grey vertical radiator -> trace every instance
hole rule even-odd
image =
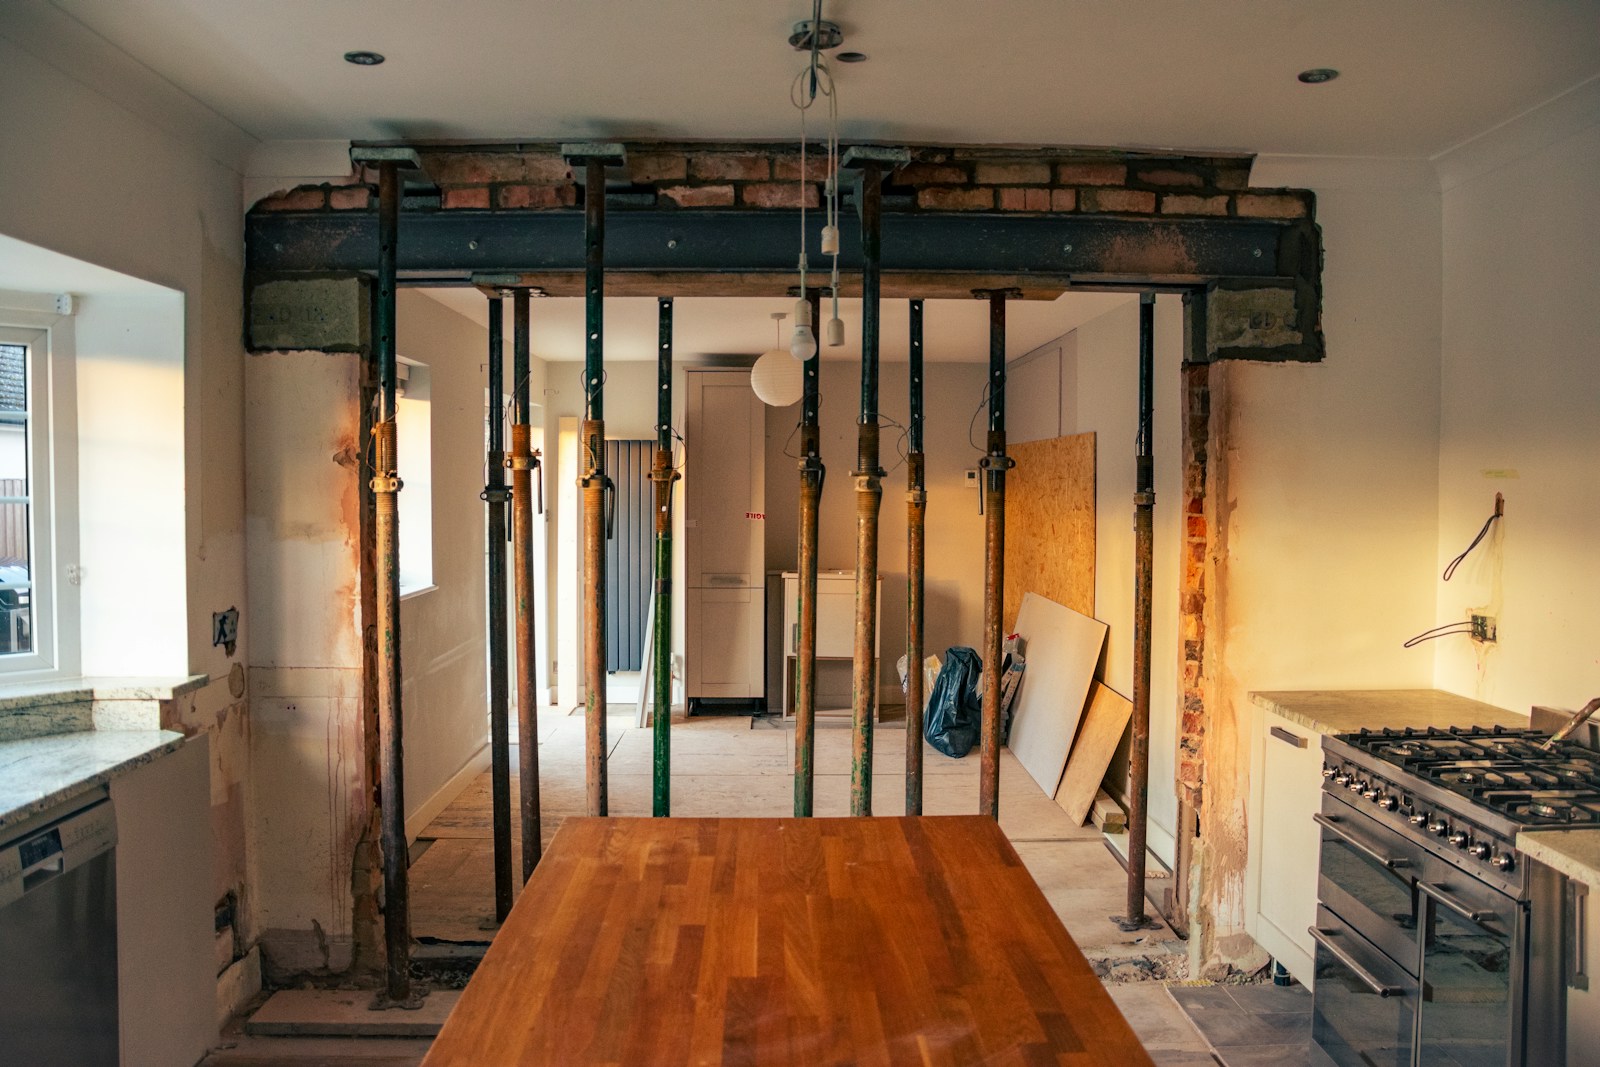
[[[607,440],[605,466],[615,485],[613,532],[606,544],[607,587],[606,592],[607,672],[639,670],[645,653],[644,630],[651,597],[653,554],[653,491],[649,477],[655,446],[653,440]]]

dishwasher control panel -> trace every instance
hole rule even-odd
[[[10,904],[38,886],[111,849],[116,844],[116,827],[112,804],[101,800],[42,828],[36,828],[0,845],[0,908]]]

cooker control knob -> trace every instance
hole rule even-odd
[[[1352,793],[1359,794],[1366,788],[1366,783],[1361,780],[1352,778],[1347,785],[1348,790]]]
[[[1322,771],[1322,776],[1326,779],[1333,779],[1337,772],[1337,768],[1330,764],[1324,764]]]
[[[1503,872],[1510,872],[1515,866],[1515,858],[1513,854],[1509,853],[1496,853],[1491,861],[1491,865]]]
[[[1408,822],[1413,825],[1419,827],[1426,827],[1430,819],[1429,813],[1422,811],[1416,811],[1408,816]]]
[[[1468,851],[1474,857],[1481,860],[1488,859],[1492,851],[1491,846],[1483,842],[1477,842],[1472,844]]]
[[[1344,786],[1349,784],[1352,780],[1351,775],[1347,772],[1342,771],[1335,774],[1332,779],[1335,785]]]
[[[1381,794],[1381,790],[1375,785],[1368,782],[1362,792],[1362,796],[1369,801],[1377,801]]]
[[[1449,835],[1448,839],[1451,844],[1460,849],[1465,849],[1470,841],[1470,836],[1466,831],[1458,830]]]
[[[1392,812],[1396,810],[1398,806],[1398,800],[1392,795],[1383,795],[1376,798],[1375,801],[1382,810]]]
[[[1442,837],[1445,836],[1449,828],[1447,822],[1439,818],[1434,818],[1427,825],[1427,829],[1431,832]]]

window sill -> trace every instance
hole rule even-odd
[[[432,583],[407,590],[402,590],[400,597],[402,603],[413,598],[437,591],[438,587]]]

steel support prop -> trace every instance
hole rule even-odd
[[[529,374],[531,353],[529,291],[523,287],[514,291],[514,326],[511,449],[505,463],[511,472],[513,587],[515,611],[515,661],[522,874],[525,883],[542,856],[542,825],[538,753],[534,570],[534,508],[542,512],[542,480],[539,451],[532,448],[531,410]]]
[[[881,273],[881,190],[879,166],[870,162],[862,167],[859,197],[863,259],[861,390],[857,464],[854,472],[857,519],[857,552],[853,665],[853,730],[851,814],[855,816],[871,816],[873,736],[877,703],[877,620],[878,540],[883,471],[880,466],[878,393]]]
[[[680,477],[673,461],[672,395],[671,386],[673,351],[673,299],[669,297],[658,300],[658,330],[657,447],[651,474],[654,490],[655,518],[655,562],[652,719],[654,750],[653,815],[660,817],[670,816],[670,733],[672,698],[672,639],[673,629],[672,586],[673,566],[672,509],[673,483]]]
[[[379,379],[378,408],[375,424],[375,474],[371,483],[375,504],[378,707],[381,839],[384,884],[385,990],[377,1002],[382,1006],[415,1008],[420,999],[411,985],[408,868],[409,857],[405,828],[399,567],[398,473],[396,437],[396,255],[401,188],[395,161],[379,163],[379,251],[374,329]]]
[[[909,301],[909,409],[907,475],[908,554],[907,559],[907,651],[905,809],[907,815],[922,815],[923,771],[923,717],[925,697],[923,680],[925,527],[926,515],[925,457],[923,450],[924,389],[923,300]]]
[[[820,456],[820,346],[804,364],[799,470],[800,480],[798,558],[798,596],[799,630],[796,647],[794,813],[797,818],[813,815],[815,716],[816,704],[817,540],[820,499],[826,471]],[[820,291],[814,290],[804,295],[811,301],[812,322],[820,326]]]
[[[586,772],[587,811],[590,816],[608,815],[606,703],[606,663],[605,546],[608,508],[613,487],[605,469],[603,402],[603,304],[605,201],[605,160],[591,156],[585,160],[585,286],[586,304],[585,415],[581,428],[583,474],[580,481],[583,501],[585,658]]]
[[[1006,471],[1015,464],[1007,455],[1005,420],[1006,380],[1005,355],[1007,298],[1017,294],[1007,289],[975,293],[990,300],[990,348],[988,388],[989,422],[986,453],[980,464],[985,475],[982,502],[985,520],[985,542],[983,636],[983,690],[981,708],[980,741],[981,751],[979,813],[998,819],[999,795],[999,754],[1001,739],[1001,660],[1002,652]]]
[[[513,902],[508,669],[506,505],[510,497],[505,481],[503,397],[504,301],[498,294],[490,298],[487,374],[488,394],[486,484],[480,498],[486,502],[487,551],[488,679],[491,743],[492,824],[496,922],[504,922]]]
[[[1127,889],[1127,914],[1114,920],[1126,931],[1157,925],[1147,916],[1145,894],[1147,846],[1150,712],[1154,480],[1153,459],[1153,329],[1154,293],[1143,293],[1139,310],[1139,409],[1136,451],[1135,540],[1132,743],[1130,748]]]

